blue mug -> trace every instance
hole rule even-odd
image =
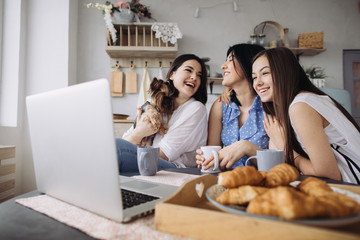
[[[137,150],[137,159],[139,171],[141,175],[146,176],[155,176],[158,169],[158,168],[160,149],[155,147],[149,146],[144,146],[142,147],[138,147]]]

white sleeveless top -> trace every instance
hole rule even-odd
[[[343,181],[359,184],[354,175],[355,174],[360,181],[360,173],[356,166],[360,167],[360,133],[354,126],[336,106],[332,100],[328,96],[324,96],[310,93],[299,93],[294,99],[289,108],[290,109],[292,105],[298,102],[303,102],[307,104],[317,111],[321,115],[330,123],[324,130],[332,147]],[[291,123],[298,140],[305,152],[306,150],[298,135],[290,118]],[[347,161],[343,155],[345,155],[354,162],[351,164]],[[337,147],[337,150],[333,149]],[[349,167],[349,163],[351,167]]]

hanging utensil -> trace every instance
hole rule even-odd
[[[116,70],[110,73],[110,77],[111,95],[114,97],[119,97],[123,96],[123,81],[124,73],[117,70],[121,67],[117,64],[116,63],[115,68]]]
[[[126,75],[126,88],[125,92],[128,93],[137,93],[137,73],[135,72],[133,72],[134,66],[135,68],[134,64],[130,64],[130,72],[127,72]]]

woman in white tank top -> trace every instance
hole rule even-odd
[[[303,174],[329,178],[360,184],[360,128],[352,117],[340,104],[313,85],[308,78],[292,52],[286,48],[275,48],[262,51],[253,60],[253,70],[254,88],[260,97],[263,104],[263,108],[267,115],[264,122],[264,126],[270,138],[269,148],[284,149],[287,162],[298,168]]]

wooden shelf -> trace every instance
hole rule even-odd
[[[214,82],[214,84],[221,84],[223,79],[223,78],[212,77],[208,77],[208,84],[212,82]]]
[[[288,48],[297,56],[313,56],[325,51],[327,50],[325,48],[321,49],[309,48]],[[270,49],[270,47],[265,47],[266,49]]]
[[[118,46],[106,46],[105,49],[108,54],[111,58],[123,58],[140,57],[144,58],[148,57],[155,58],[175,58],[178,50],[177,51],[177,46],[172,48],[168,48],[164,49],[163,47],[148,47]]]
[[[177,43],[173,44],[169,42],[164,43],[161,39],[155,37],[155,32],[151,28],[154,23],[114,23],[114,26],[117,31],[116,35],[118,39],[115,44],[109,44],[109,38],[106,44],[105,49],[108,54],[111,58],[166,58],[171,59],[175,58],[177,53],[178,49]]]

